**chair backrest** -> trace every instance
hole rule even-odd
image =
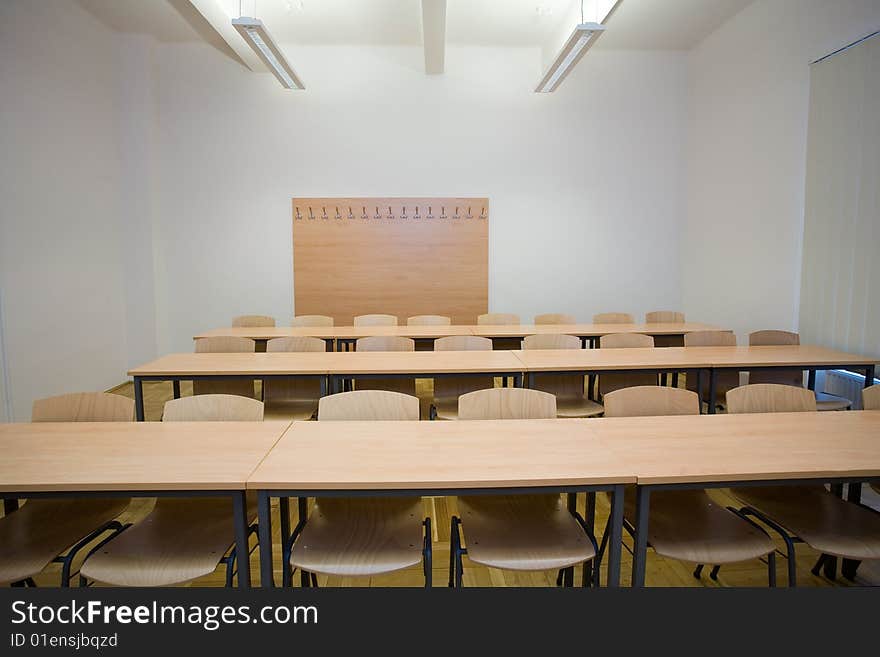
[[[684,313],[676,311],[653,311],[645,313],[645,323],[682,323],[685,321],[685,317]]]
[[[540,349],[581,349],[581,340],[576,336],[560,334],[536,334],[527,336],[522,340],[522,347],[525,350]]]
[[[505,313],[488,313],[477,316],[477,325],[520,325],[520,319],[518,315]]]
[[[457,401],[460,396],[476,390],[480,390],[494,387],[494,381],[493,377],[465,376],[448,376],[434,379],[434,400],[438,403]],[[492,351],[493,343],[490,338],[460,335],[462,336],[448,336],[434,340],[434,351]]]
[[[134,400],[120,395],[101,392],[82,392],[61,395],[35,400],[32,407],[32,422],[113,422],[134,421]]]
[[[880,410],[880,384],[876,384],[862,390],[863,410]]]
[[[538,325],[549,324],[576,324],[576,319],[573,315],[561,313],[549,313],[547,314],[542,314],[534,316],[534,324]]]
[[[699,399],[696,393],[691,391],[663,386],[650,385],[624,388],[610,392],[603,397],[604,413],[605,417],[661,416],[669,415],[696,415],[700,413]]]
[[[399,336],[372,336],[370,337],[361,338],[356,341],[356,351],[381,351],[385,352],[398,351],[415,351],[415,343],[413,339]]]
[[[727,394],[727,407],[728,413],[761,413],[784,412],[804,412],[817,410],[816,399],[813,392],[802,387],[776,384],[750,384],[730,390]]]
[[[162,422],[185,421],[263,421],[264,402],[236,395],[216,394],[205,394],[169,400],[165,404],[162,418]]]
[[[274,327],[276,323],[274,318],[269,316],[255,315],[243,315],[232,318],[232,327]]]
[[[291,327],[330,327],[334,326],[334,321],[333,317],[321,315],[302,315],[294,317],[291,323]]]
[[[317,400],[320,396],[320,381],[312,378],[297,377],[264,379],[263,400],[268,403],[286,401],[309,400]],[[325,352],[326,348],[324,340],[312,337],[284,337],[267,340],[266,352]]]
[[[658,379],[656,374],[648,372],[641,373],[637,372],[629,373],[606,372],[599,375],[599,393],[603,396],[613,391],[629,387],[657,385]],[[600,348],[610,349],[617,348],[645,348],[654,346],[654,340],[652,336],[635,333],[619,333],[600,336]]]
[[[556,417],[556,397],[552,394],[533,389],[517,388],[492,388],[494,389],[481,390],[462,395],[459,399],[459,420],[515,419],[547,419]]]
[[[775,369],[749,371],[749,384],[768,383],[774,383],[784,385],[803,387],[803,370],[796,368],[773,368]],[[749,334],[749,346],[776,346],[799,345],[799,334],[792,332],[780,330],[760,330]]]
[[[254,398],[254,383],[253,379],[242,378],[242,379],[208,380],[193,380],[193,395],[212,394],[220,394],[237,395]],[[255,351],[255,341],[251,339],[231,336],[218,336],[195,339],[195,353],[247,353]]]
[[[634,323],[634,319],[632,315],[627,313],[601,313],[593,315],[592,322],[598,324],[630,324]]]
[[[601,336],[599,342],[601,348],[647,348],[654,347],[654,339],[652,336],[638,333],[616,333]]]
[[[318,421],[403,420],[419,420],[419,400],[416,396],[381,390],[358,390],[325,396],[320,399],[318,409]]]
[[[434,340],[434,351],[491,351],[493,347],[492,339],[478,336],[470,336],[462,335],[460,336],[450,336],[439,338]]]
[[[367,314],[353,317],[353,326],[394,326],[398,325],[398,320],[397,316],[384,314]]]
[[[449,317],[437,315],[418,315],[407,318],[407,326],[422,326],[445,325],[451,325],[451,318]]]
[[[688,347],[707,346],[736,346],[737,342],[736,335],[730,331],[708,330],[698,331],[689,332],[684,335],[684,346]]]

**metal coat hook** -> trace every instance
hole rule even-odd
[[[419,206],[416,206],[415,213],[413,216],[413,219],[419,219],[421,218],[419,212]]]
[[[362,206],[362,213],[361,218],[364,219],[368,219],[368,216],[365,209],[365,206]]]
[[[467,217],[468,219],[472,219],[473,218],[472,215],[471,208],[472,207],[468,206]]]
[[[379,212],[378,207],[375,207],[375,214],[374,218],[378,220],[379,219],[381,219],[381,216]]]
[[[297,206],[296,211],[296,218],[297,220],[301,220],[302,218],[301,213],[299,208]]]
[[[430,206],[429,205],[427,218],[429,219],[433,219],[434,217],[432,213],[432,206]]]
[[[402,213],[400,217],[402,219],[407,219],[406,210],[406,206],[403,206],[402,211]]]
[[[326,208],[322,206],[322,218],[326,220],[327,219],[329,218],[326,212]]]
[[[458,219],[460,218],[458,206],[455,206],[455,213],[453,217],[454,219]]]
[[[314,221],[315,217],[313,213],[312,208],[313,207],[309,206],[309,219]]]
[[[336,206],[335,209],[335,218],[338,220],[342,218],[339,212],[338,206]]]
[[[485,219],[487,218],[486,214],[486,210],[485,206],[482,210],[480,217],[481,219]]]
[[[351,206],[349,206],[348,211],[348,219],[353,221],[354,217]]]
[[[388,213],[387,218],[390,219],[394,219],[394,215],[393,215],[391,206],[389,206],[388,209]]]
[[[441,213],[440,217],[441,219],[445,219],[448,218],[445,212],[445,206],[442,206],[441,209]]]

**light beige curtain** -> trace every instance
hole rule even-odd
[[[799,329],[803,343],[819,344],[880,358],[880,36],[875,36],[829,58],[812,65],[807,153],[806,199]]]

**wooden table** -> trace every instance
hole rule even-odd
[[[72,497],[211,497],[230,496],[236,546],[238,555],[249,554],[245,493],[247,479],[289,426],[290,422],[272,422],[74,423],[53,423],[0,424],[0,495],[13,498]],[[249,563],[246,557],[238,560],[239,587],[250,587]]]
[[[326,422],[294,423],[248,480],[248,489],[258,490],[261,563],[261,580],[265,586],[272,586],[273,562],[271,536],[270,497],[281,498],[282,539],[291,537],[287,503],[288,497],[333,496],[355,497],[544,493],[612,491],[612,511],[608,579],[610,587],[618,585],[622,530],[624,485],[636,482],[629,465],[618,457],[585,420],[501,420],[495,421],[423,422]]]
[[[591,422],[615,454],[628,464],[637,478],[636,531],[633,567],[633,586],[644,586],[650,494],[654,490],[760,485],[785,485],[812,482],[850,483],[850,499],[858,502],[861,481],[880,478],[880,411],[850,411],[834,413],[789,413],[633,418],[602,418]]]
[[[654,336],[671,336],[680,337],[689,332],[707,330],[725,330],[713,325],[693,322],[683,323],[605,324],[509,325],[479,325],[473,327],[473,335],[494,338],[521,338],[535,334],[563,334],[578,336],[585,345],[598,346],[598,337],[616,333],[636,333]]]

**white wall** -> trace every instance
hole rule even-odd
[[[121,176],[116,124],[117,119],[115,35],[74,4],[6,0],[0,4],[0,153],[0,285],[2,289],[7,367],[14,420],[29,420],[32,399],[68,391],[105,389],[124,380],[126,352],[125,315],[119,230]]]
[[[556,94],[539,96],[531,91],[541,72],[538,49],[491,49],[448,47],[445,76],[424,76],[421,48],[284,47],[309,89],[306,93],[285,92],[270,75],[254,75],[205,45],[162,45],[155,54],[159,192],[155,214],[158,338],[160,352],[190,349],[193,332],[227,323],[238,312],[268,313],[286,322],[292,314],[291,196],[484,195],[490,197],[490,309],[530,316],[540,312],[566,311],[586,320],[596,311],[622,310],[637,313],[680,305],[679,232],[684,209],[685,55],[677,53],[591,51]]]
[[[880,27],[880,2],[873,0],[758,0],[723,25],[688,54],[687,208],[685,234],[682,241],[684,309],[689,316],[732,327],[744,341],[749,331],[767,328],[796,330],[800,283],[810,62]]]

